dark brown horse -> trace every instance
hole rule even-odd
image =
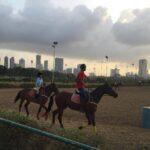
[[[23,106],[24,101],[26,101],[25,105],[24,106],[28,117],[29,114],[28,107],[30,103],[31,102],[39,104],[40,106],[38,110],[37,117],[37,119],[39,119],[39,115],[41,111],[42,107],[43,108],[47,111],[47,107],[45,105],[52,93],[55,95],[58,91],[58,90],[53,82],[52,84],[50,84],[44,87],[41,87],[39,91],[39,96],[37,96],[37,91],[35,89],[27,88],[29,89],[24,89],[18,92],[14,101],[16,103],[19,99],[21,100],[19,106],[19,112],[21,112],[22,104]]]
[[[101,85],[91,92],[89,93],[90,97],[88,102],[86,103],[85,108],[85,114],[88,121],[88,125],[93,125],[96,132],[95,119],[95,113],[97,109],[97,105],[100,101],[102,97],[104,94],[108,94],[110,96],[116,97],[119,95],[112,89],[113,88],[106,83],[103,85]],[[55,122],[55,118],[56,114],[58,114],[58,118],[60,125],[61,128],[63,128],[62,118],[64,109],[66,109],[68,106],[71,109],[79,111],[80,109],[80,104],[77,104],[71,101],[72,93],[67,92],[63,91],[61,92],[60,92],[55,96],[55,100],[57,107],[57,109],[53,111],[52,124],[52,126]],[[51,101],[47,111],[45,115],[47,118],[48,113],[48,111],[49,113],[53,104],[53,96],[52,96],[50,101]],[[81,126],[80,129],[82,128]]]

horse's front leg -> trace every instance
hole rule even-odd
[[[86,117],[88,121],[88,125],[91,125],[91,120],[88,112],[84,113],[86,114]]]
[[[84,126],[79,126],[78,129],[82,129],[87,127],[87,126],[91,125],[91,120],[88,112],[85,112],[85,115],[88,121],[88,125]]]
[[[37,114],[37,118],[39,121],[39,115],[41,111],[42,107],[40,104],[40,106]]]
[[[45,113],[41,116],[45,116],[45,120],[49,119],[48,118],[48,114],[46,113]],[[45,110],[47,112],[48,109],[47,108],[44,103],[42,106]]]
[[[24,101],[24,99],[21,99],[19,106],[19,114],[21,111],[22,105]]]
[[[97,132],[97,130],[95,120],[95,112],[93,112],[89,115],[92,117],[90,117],[92,122],[93,128],[94,126],[94,131]]]
[[[28,106],[30,103],[31,102],[27,101],[24,106],[27,114],[28,117],[29,115]]]

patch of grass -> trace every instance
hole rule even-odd
[[[65,149],[74,150],[79,148],[77,148],[58,141],[54,141],[53,139],[49,139],[45,137],[37,135],[19,128],[12,127],[11,125],[0,124],[0,149],[2,148],[5,150],[5,148],[8,150],[15,150],[19,149],[24,150],[42,150],[40,149],[48,150],[49,148],[55,150],[60,150]],[[94,135],[96,134],[91,135],[87,134],[83,131],[83,132],[77,129],[69,129],[63,130],[59,128],[53,128],[49,130],[49,132],[77,141],[86,144],[99,148],[100,146],[104,144],[104,142],[101,136],[99,135]],[[30,118],[28,118],[19,114],[15,112],[10,112],[0,111],[0,117],[23,124],[37,128],[43,130],[47,130],[47,127],[42,126],[35,121]]]

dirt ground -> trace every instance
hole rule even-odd
[[[96,123],[98,131],[98,134],[101,134],[108,142],[118,144],[119,146],[124,144],[129,145],[127,144],[133,145],[131,144],[137,145],[137,150],[140,145],[146,145],[146,148],[150,149],[150,129],[145,129],[141,127],[141,122],[142,108],[146,106],[150,108],[150,87],[121,87],[121,88],[118,92],[119,95],[118,98],[113,98],[109,96],[104,96],[101,100],[98,106],[98,108],[96,114]],[[1,89],[0,92],[0,108],[5,110],[9,110],[18,111],[18,107],[19,103],[14,104],[13,101],[15,96],[20,89]],[[63,123],[64,121],[64,126],[67,128],[77,127],[81,125],[86,125],[87,121],[84,115],[84,114],[68,109],[64,112]],[[38,109],[39,105],[32,103],[29,107],[29,111],[30,111],[32,116],[36,117],[36,113]],[[88,133],[93,132],[92,128],[90,128],[85,129]],[[63,90],[71,91],[74,89],[60,89]],[[23,107],[22,112],[23,115],[25,112]],[[59,128],[58,124],[57,122],[56,128]],[[51,119],[51,115],[49,118],[49,123]]]

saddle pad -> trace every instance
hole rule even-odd
[[[80,104],[80,96],[77,94],[73,93],[71,99],[71,101],[77,104]]]
[[[30,97],[34,97],[36,95],[36,91],[35,90],[31,90],[30,92],[29,90],[29,95]]]

